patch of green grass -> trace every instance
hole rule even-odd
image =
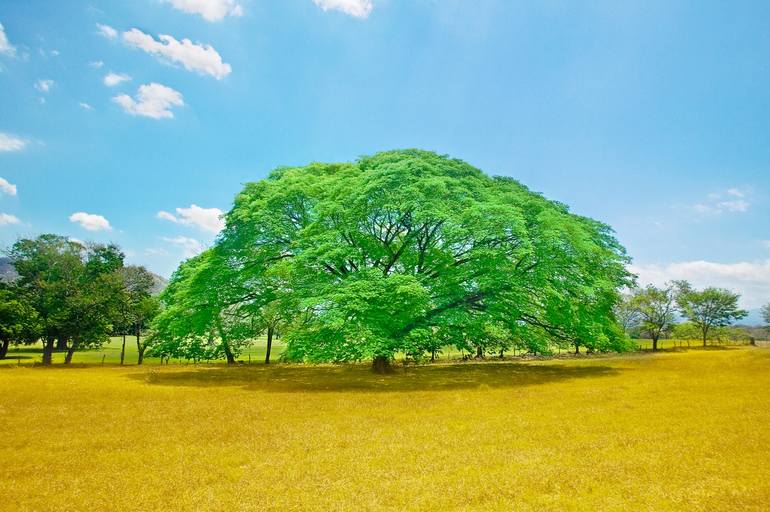
[[[770,445],[766,431],[770,421],[770,349],[733,347],[536,361],[459,362],[397,369],[392,376],[373,375],[366,365],[255,365],[31,367],[8,366],[0,369],[0,427],[5,436],[0,452],[3,469],[0,510],[326,510],[523,510],[667,510],[700,511],[766,510],[770,501]]]

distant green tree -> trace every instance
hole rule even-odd
[[[4,359],[11,344],[33,344],[39,339],[41,332],[41,325],[37,313],[19,288],[12,286],[0,285],[0,359]]]
[[[491,349],[489,332],[503,326],[515,343],[523,340],[547,352],[550,340],[611,348],[619,333],[612,310],[621,288],[632,283],[626,268],[627,256],[607,225],[569,213],[567,207],[534,193],[511,178],[491,178],[466,163],[424,151],[410,150],[382,153],[348,164],[312,164],[305,167],[276,169],[266,180],[248,184],[237,197],[216,247],[222,267],[215,280],[236,303],[258,308],[260,291],[266,279],[279,296],[287,297],[296,309],[286,327],[287,358],[310,361],[351,361],[371,358],[375,369],[386,369],[394,353],[436,353],[439,335],[454,343],[470,343],[477,354]],[[191,304],[211,293],[190,293]],[[565,306],[579,314],[566,316]]]
[[[748,312],[738,307],[740,295],[725,289],[710,287],[700,291],[694,289],[685,281],[677,282],[677,302],[682,315],[698,327],[704,348],[706,346],[710,331],[714,328],[727,326],[738,320],[746,317]]]
[[[138,356],[137,364],[142,364],[146,345],[141,339],[142,332],[159,311],[159,304],[157,299],[151,295],[155,282],[154,275],[144,267],[132,265],[122,268],[120,272],[123,286],[120,307],[120,330],[122,335],[121,364],[124,363],[125,353],[126,335],[130,334],[136,337]]]
[[[614,309],[614,313],[622,330],[628,335],[635,334],[638,330],[640,322],[640,315],[638,309],[634,306],[633,299],[633,294],[625,293],[621,296],[621,300],[617,302]]]
[[[644,288],[634,290],[629,304],[639,315],[641,331],[649,335],[652,340],[652,350],[657,352],[659,339],[666,333],[672,329],[675,323],[676,303],[676,293],[674,285],[670,284],[662,288],[649,285]]]
[[[770,303],[769,303],[762,307],[761,312],[764,321],[766,326],[770,329]]]
[[[74,352],[79,349],[98,347],[109,340],[119,301],[121,285],[118,271],[123,265],[123,254],[116,246],[94,244],[84,245],[61,236],[46,234],[33,239],[21,239],[14,244],[10,252],[13,263],[19,276],[17,285],[37,314],[43,339],[43,364],[51,364],[55,338],[67,342],[65,363],[70,363]]]

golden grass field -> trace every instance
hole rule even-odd
[[[350,510],[538,510],[729,511],[770,509],[770,348],[731,348],[531,361],[442,364],[409,368],[388,376],[375,376],[364,366],[161,366],[19,367],[10,365],[0,368],[1,494],[1,510],[159,511],[164,510]]]

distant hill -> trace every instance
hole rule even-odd
[[[0,282],[11,282],[17,279],[18,275],[9,257],[0,257]]]
[[[10,258],[6,257],[0,257],[0,282],[13,282],[19,277],[14,267]],[[154,282],[151,292],[154,296],[158,294],[169,284],[167,279],[157,274],[151,272]]]

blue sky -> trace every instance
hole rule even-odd
[[[243,183],[263,178],[273,167],[319,161],[344,161],[385,149],[419,147],[462,158],[491,174],[509,175],[584,214],[610,223],[631,254],[643,283],[686,277],[698,285],[714,284],[742,291],[746,307],[756,307],[770,298],[770,2],[544,1],[466,0],[248,0],[0,1],[0,245],[7,246],[20,236],[56,231],[82,240],[115,241],[125,249],[129,260],[168,276],[182,258],[210,243],[218,228],[217,213],[227,210]]]

